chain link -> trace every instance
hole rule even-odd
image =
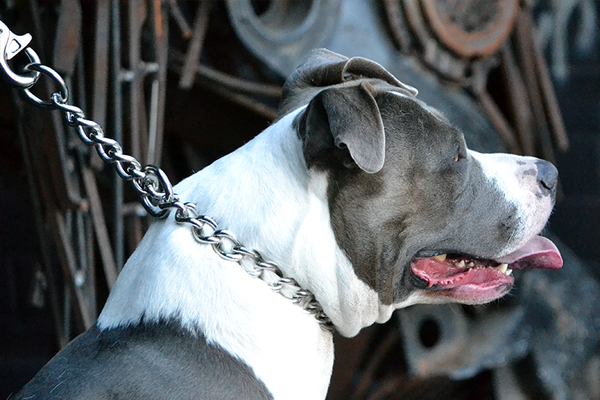
[[[314,316],[325,331],[333,332],[333,324],[324,312],[321,305],[310,291],[302,289],[294,279],[285,277],[277,265],[264,260],[259,251],[246,249],[234,236],[231,232],[219,229],[217,223],[208,216],[199,215],[194,204],[181,202],[175,193],[167,176],[159,167],[151,165],[144,166],[134,157],[123,153],[123,149],[117,141],[105,137],[102,127],[94,121],[86,119],[82,109],[68,103],[69,91],[65,82],[55,70],[40,63],[38,55],[30,48],[26,48],[26,52],[31,62],[22,69],[33,77],[33,83],[22,84],[11,78],[12,83],[23,91],[28,100],[38,107],[62,111],[67,125],[76,128],[79,137],[84,144],[95,147],[98,154],[103,161],[113,165],[118,175],[123,179],[131,182],[134,189],[140,197],[141,203],[150,215],[157,218],[166,217],[171,210],[175,210],[175,220],[179,223],[184,223],[190,225],[194,237],[198,242],[212,246],[213,250],[224,260],[238,262],[250,276],[263,280],[272,290],[295,303]],[[49,101],[44,101],[30,91],[42,75],[50,78],[58,89],[53,93]],[[7,75],[16,75],[3,63],[2,67]]]

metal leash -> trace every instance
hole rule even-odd
[[[171,210],[175,210],[175,220],[179,223],[186,223],[190,225],[194,238],[201,243],[211,245],[214,251],[225,260],[238,262],[249,275],[262,280],[273,290],[314,315],[323,330],[333,332],[333,324],[311,292],[307,290],[303,290],[293,278],[285,278],[277,265],[264,260],[258,251],[245,248],[229,231],[219,229],[217,223],[209,217],[197,213],[194,203],[180,201],[164,171],[157,166],[149,165],[143,167],[137,159],[124,153],[118,141],[105,137],[102,127],[94,121],[85,118],[84,112],[78,107],[68,104],[69,91],[62,77],[54,69],[42,64],[36,52],[28,46],[32,38],[30,34],[18,36],[11,32],[4,23],[0,20],[0,51],[4,52],[0,58],[0,65],[13,86],[21,89],[29,101],[39,107],[63,112],[67,125],[75,128],[82,142],[89,146],[94,146],[101,159],[108,164],[112,164],[120,177],[131,183],[148,213],[157,218],[166,217]],[[52,79],[58,90],[51,95],[50,101],[44,101],[30,91],[42,75]],[[15,73],[8,64],[9,60],[23,50],[31,62],[24,66],[22,75]],[[268,277],[269,272],[275,275]]]

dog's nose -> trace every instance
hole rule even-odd
[[[538,183],[544,194],[550,194],[556,191],[556,187],[558,182],[558,171],[555,166],[551,163],[546,161],[541,160],[536,163],[537,169],[537,179]]]

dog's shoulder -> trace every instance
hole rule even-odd
[[[202,335],[190,333],[174,323],[161,322],[101,331],[95,326],[75,339],[52,359],[14,399],[163,399],[167,398],[188,399],[206,398],[215,399],[243,398],[248,399],[273,399],[264,384],[258,380],[249,367],[218,346],[208,343]]]

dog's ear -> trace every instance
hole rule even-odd
[[[366,82],[355,86],[326,89],[313,98],[298,121],[298,131],[304,145],[304,155],[308,166],[325,166],[334,160],[341,160],[347,167],[356,166],[369,173],[378,172],[383,166],[385,159],[385,136],[383,124],[379,109],[374,97],[376,91]]]
[[[381,65],[373,61],[360,57],[349,58],[325,49],[314,49],[308,56],[289,77],[283,86],[281,103],[275,121],[279,120],[292,111],[306,104],[321,91],[334,86],[349,86],[358,85],[365,81],[380,81],[379,84],[387,84],[390,90],[399,92],[407,96],[414,97],[418,93],[416,89],[399,81]]]

